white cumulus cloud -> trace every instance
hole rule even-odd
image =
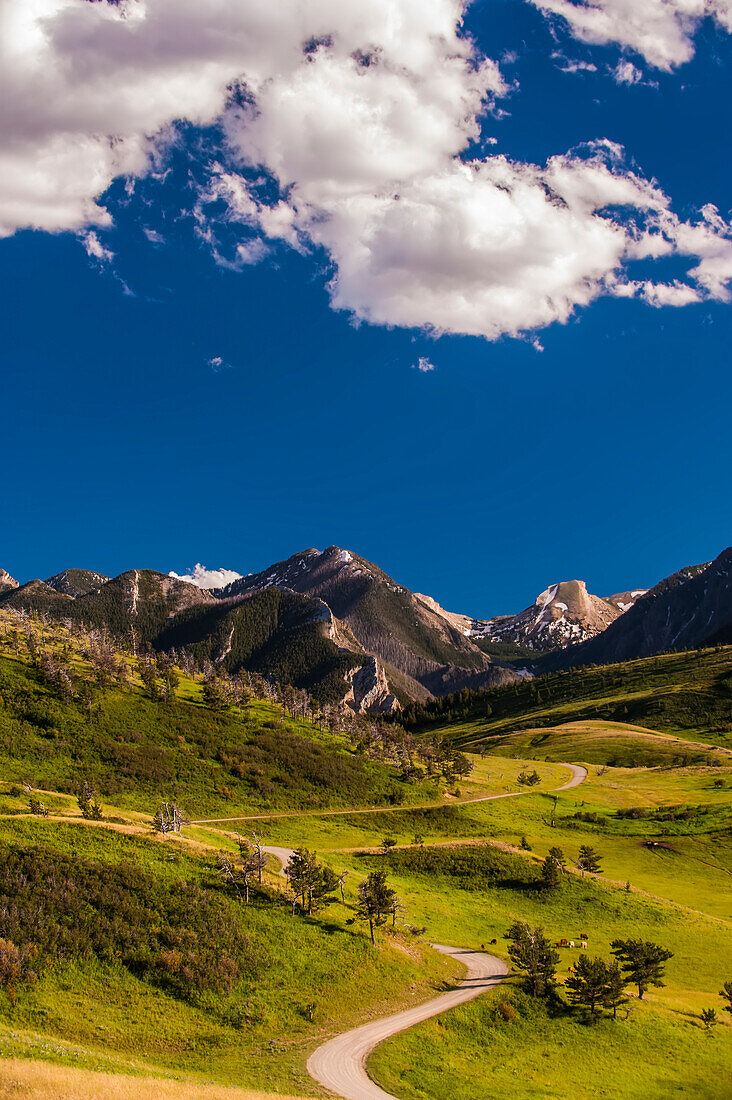
[[[208,590],[223,587],[243,576],[233,570],[223,569],[209,569],[198,563],[182,575],[170,570],[168,575],[173,578],[194,584],[203,589]]]
[[[636,294],[659,305],[663,296],[633,283],[628,266],[636,258],[686,257],[690,271],[679,282],[689,300],[726,297],[731,271],[728,225],[718,215],[682,222],[672,216],[667,196],[624,164],[621,150],[605,141],[536,166],[491,153],[467,159],[466,151],[477,137],[489,148],[494,104],[509,92],[497,63],[483,56],[460,28],[467,0],[236,0],[125,0],[118,4],[72,0],[0,0],[0,236],[24,227],[84,233],[87,250],[101,263],[105,247],[98,233],[111,222],[101,196],[117,175],[144,175],[174,133],[176,120],[219,125],[226,141],[196,204],[197,230],[220,263],[236,268],[259,262],[275,248],[322,249],[332,265],[328,288],[333,306],[371,323],[498,338],[561,322],[602,294]],[[679,64],[698,18],[707,11],[724,26],[730,0],[594,0],[580,5],[563,0],[530,0],[547,13],[564,16],[580,37],[632,46],[660,68]],[[233,252],[217,245],[222,206],[227,227],[237,236]],[[276,182],[264,199],[254,177]]]
[[[432,372],[436,369],[435,366],[428,357],[420,356],[416,364],[413,364],[413,369],[417,369],[421,373],[428,373]]]

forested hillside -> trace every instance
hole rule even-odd
[[[467,742],[506,731],[553,725],[571,721],[601,719],[663,729],[705,733],[704,739],[725,743],[732,731],[732,647],[716,647],[711,649],[656,656],[612,665],[568,670],[522,681],[516,685],[479,692],[463,692],[407,708],[401,717],[406,727],[419,732],[450,727],[450,736]]]

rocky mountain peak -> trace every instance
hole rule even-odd
[[[624,593],[612,599],[605,599],[589,593],[585,580],[573,579],[552,584],[537,596],[532,606],[516,615],[500,616],[486,621],[473,621],[469,634],[488,642],[508,644],[540,652],[578,644],[601,633],[625,611],[644,592]]]
[[[19,588],[19,582],[14,579],[6,570],[0,568],[0,592],[6,592]]]
[[[582,663],[607,663],[652,655],[661,652],[732,641],[732,548],[727,548],[712,562],[683,568],[661,581],[649,591],[642,594],[627,611],[613,623],[611,629],[584,645],[578,655]]]

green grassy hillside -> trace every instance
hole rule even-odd
[[[500,733],[595,720],[648,727],[691,737],[701,733],[699,740],[723,745],[732,743],[732,647],[728,647],[664,655],[595,668],[577,669],[546,675],[511,686],[478,692],[463,692],[406,709],[402,719],[409,728],[443,733],[466,745]]]
[[[158,841],[123,835],[105,826],[93,829],[44,821],[0,819],[0,956],[5,964],[9,950],[1,940],[14,943],[21,963],[12,985],[0,980],[0,1052],[5,1056],[50,1058],[94,1070],[153,1073],[288,1092],[315,1092],[304,1070],[304,1053],[324,1031],[360,1021],[364,1013],[398,1009],[406,1000],[427,995],[449,971],[449,965],[409,936],[384,937],[379,950],[373,950],[360,926],[347,927],[348,910],[337,901],[313,918],[292,918],[286,900],[267,883],[247,905],[218,879],[213,850],[198,850],[174,838]]]
[[[482,824],[490,845],[396,849],[390,858],[397,887],[409,908],[439,937],[459,924],[464,944],[499,940],[490,950],[505,955],[504,931],[515,917],[543,927],[553,941],[589,934],[589,954],[609,958],[611,939],[638,937],[661,944],[673,952],[662,987],[651,991],[641,1003],[633,996],[616,1021],[608,1017],[591,1027],[568,1004],[562,983],[555,999],[543,1003],[527,996],[516,977],[478,1001],[400,1035],[377,1048],[368,1065],[381,1087],[413,1100],[442,1100],[445,1080],[450,1080],[450,1096],[472,1100],[486,1087],[509,1100],[532,1100],[536,1097],[589,1100],[596,1096],[641,1100],[691,1096],[712,1100],[726,1099],[732,1066],[732,1020],[727,1020],[718,990],[732,975],[732,906],[730,902],[732,768],[653,770],[610,769],[555,799],[547,796],[462,808],[458,813]],[[567,876],[557,892],[542,889],[539,862],[552,846],[560,846],[572,864],[580,845],[589,843],[603,856],[603,876]],[[563,984],[579,952],[560,949],[559,978]],[[699,1017],[702,1009],[715,1008],[721,1025],[706,1035]],[[517,851],[518,834],[524,835],[532,852]]]
[[[732,758],[730,749],[715,748],[680,737],[655,731],[639,726],[595,720],[588,720],[583,722],[571,722],[552,728],[533,728],[514,733],[492,735],[485,745],[492,755],[507,756],[528,756],[537,759],[603,764],[619,767],[641,767],[705,765],[728,763]]]
[[[588,933],[591,953],[607,958],[614,937],[651,939],[673,953],[662,985],[592,1027],[568,1004],[564,984],[579,952],[560,950],[557,994],[547,1002],[530,999],[515,977],[476,1002],[387,1042],[369,1063],[382,1085],[412,1100],[445,1100],[473,1100],[487,1089],[513,1100],[607,1096],[643,1100],[690,1096],[721,1100],[732,1069],[732,1031],[717,991],[732,977],[731,841],[732,829],[732,752],[708,741],[724,742],[730,651],[678,655],[552,679],[485,696],[459,695],[460,722],[431,727],[460,742],[480,744],[473,771],[451,783],[448,795],[426,779],[405,783],[394,768],[351,747],[351,741],[260,701],[216,711],[204,705],[201,681],[181,675],[166,701],[150,698],[130,661],[126,675],[102,675],[88,648],[101,643],[36,623],[36,640],[0,630],[0,758],[7,780],[0,790],[0,1056],[71,1063],[88,1071],[179,1076],[194,1089],[204,1080],[303,1095],[319,1094],[304,1070],[309,1051],[327,1036],[430,995],[450,971],[429,941],[507,952],[506,930],[514,919],[543,927],[553,943]],[[237,852],[235,831],[253,827],[240,816],[254,816],[269,845],[312,847],[336,874],[347,872],[344,894],[310,917],[291,914],[273,856],[250,905],[217,874],[216,854]],[[356,915],[357,887],[373,870],[384,870],[399,899],[394,930],[381,929],[373,949]],[[642,699],[688,721],[707,708],[715,728],[665,727],[573,713]],[[164,796],[180,802],[195,821],[180,837],[151,835],[150,814]],[[74,692],[67,698],[48,683],[39,648],[63,658],[74,673]],[[106,812],[103,821],[83,821],[73,792],[83,776],[97,786]],[[568,867],[553,890],[542,884],[541,861],[558,845]],[[575,864],[586,844],[598,851],[603,874],[581,876]],[[589,773],[582,785],[561,791],[569,776],[561,760],[586,763]],[[28,815],[27,778],[51,811],[46,819]],[[713,1006],[720,1025],[704,1034],[699,1014]],[[494,701],[491,715],[467,712]],[[536,787],[520,784],[536,768]]]
[[[101,689],[90,681],[91,670],[79,655],[67,659],[80,671],[77,695],[66,701],[41,681],[38,671],[14,651],[9,635],[0,658],[0,765],[4,775],[17,783],[28,782],[36,788],[70,794],[85,777],[103,798],[127,808],[152,812],[163,798],[178,801],[195,817],[285,809],[394,804],[436,796],[433,782],[403,782],[395,768],[354,751],[345,736],[319,729],[309,721],[283,717],[280,707],[257,701],[244,708],[215,711],[202,704],[200,683],[183,676],[171,701],[149,699],[134,676],[126,688],[111,681]],[[61,632],[55,642],[46,631],[47,650],[55,653],[69,642]]]

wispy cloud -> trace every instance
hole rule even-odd
[[[213,373],[219,373],[223,371],[233,369],[231,365],[220,356],[215,356],[210,358],[206,361],[209,368]]]
[[[414,370],[415,369],[422,373],[429,373],[435,371],[436,367],[428,357],[420,356],[417,363],[412,365]]]
[[[135,297],[134,293],[116,269],[114,264],[115,258],[114,252],[105,246],[101,241],[97,233],[93,230],[89,230],[79,235],[79,239],[93,265],[111,275],[120,285],[125,295],[131,297]]]
[[[90,230],[83,234],[80,239],[89,258],[95,261],[101,266],[111,265],[114,260],[114,253],[103,245],[95,231]]]

